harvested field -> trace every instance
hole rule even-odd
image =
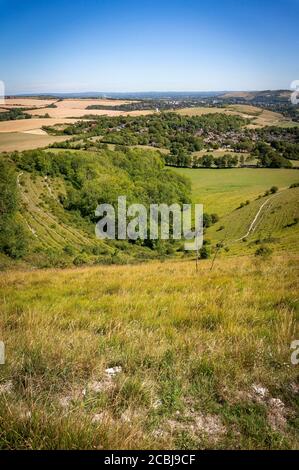
[[[0,135],[0,152],[8,151],[6,152],[15,151],[20,151],[38,148],[41,148],[58,141],[63,141],[68,139],[68,137],[62,136],[50,136],[45,133],[41,135],[26,132],[23,133],[19,132],[7,132],[9,133],[1,132]]]
[[[117,106],[130,103],[130,101],[120,100],[106,100],[98,99],[90,100],[84,99],[72,100],[66,100],[55,102],[55,108],[47,108],[46,112],[53,118],[79,118],[85,115],[103,116],[102,115],[112,116],[131,115],[135,116],[140,115],[151,114],[153,111],[133,111],[129,112],[107,109],[87,109],[87,107],[92,105],[111,106]],[[45,115],[45,109],[37,109],[29,111],[32,116]]]
[[[8,121],[4,121],[0,122],[0,133],[5,132],[3,133],[18,132],[34,131],[40,129],[44,126],[52,126],[58,124],[68,124],[76,122],[76,119],[58,119],[44,118],[40,119],[36,118],[34,119],[12,120]]]
[[[67,117],[79,118],[87,114],[92,115],[103,115],[116,116],[128,114],[136,115],[149,113],[149,111],[139,111],[126,113],[126,112],[108,109],[98,110],[91,110],[85,109],[89,106],[96,105],[111,107],[116,107],[122,105],[131,103],[130,100],[95,99],[63,99],[59,100],[55,98],[51,99],[27,98],[7,98],[3,106],[8,109],[20,108],[28,108],[28,114],[35,116],[43,116],[45,113],[49,114],[52,118],[69,118]],[[47,106],[51,105],[55,104],[54,108],[48,108]],[[5,108],[1,108],[0,112],[5,112]]]
[[[85,109],[89,106],[93,105],[110,106],[118,106],[126,104],[129,104],[133,101],[127,100],[122,100],[102,99],[63,99],[65,100],[59,101],[55,104],[60,108],[73,109]]]
[[[154,112],[149,110],[141,111],[135,111],[127,112],[107,109],[97,110],[93,109],[91,110],[78,108],[68,108],[58,107],[53,109],[47,108],[46,111],[52,118],[81,118],[86,115],[97,116],[104,116],[102,115],[111,116],[117,116],[130,115],[134,116],[151,114]],[[30,111],[30,115],[34,116],[45,115],[45,109],[38,109]]]
[[[38,135],[48,135],[46,131],[42,129],[30,129],[32,130],[27,130],[22,133],[24,133]]]
[[[34,107],[44,107],[54,103],[58,100],[54,99],[49,99],[33,98],[29,97],[31,98],[6,98],[5,101],[4,106],[8,108],[15,108],[20,107],[24,108],[29,107],[27,108]]]

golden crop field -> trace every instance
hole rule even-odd
[[[145,115],[153,112],[151,111],[132,111],[128,112],[108,109],[87,109],[88,106],[97,105],[110,107],[114,107],[130,103],[130,100],[120,100],[98,99],[65,99],[55,102],[55,108],[47,108],[46,111],[52,118],[66,118],[70,117],[79,118],[85,115],[91,115],[98,116],[105,115],[110,116],[133,115]],[[45,115],[45,109],[36,109],[34,110],[28,111],[32,116]]]
[[[102,109],[98,110],[94,109],[74,108],[71,108],[57,107],[59,108],[46,109],[46,111],[51,117],[56,119],[61,118],[81,118],[86,115],[93,116],[123,116],[130,115],[134,116],[151,114],[154,112],[145,110],[143,111],[128,111],[130,112],[107,109]],[[36,109],[38,110],[33,110],[27,113],[33,116],[43,115],[45,114],[45,109]]]
[[[8,108],[12,108],[39,107],[44,107],[49,105],[55,102],[56,100],[55,98],[51,99],[31,98],[33,97],[27,98],[22,98],[24,97],[20,98],[6,98],[3,106],[4,106]]]
[[[44,147],[58,141],[67,140],[68,136],[51,136],[41,129],[44,126],[51,126],[60,124],[60,125],[77,122],[75,119],[55,119],[38,118],[34,119],[27,119],[3,121],[0,122],[0,152],[20,151],[43,147]]]
[[[42,128],[44,126],[52,126],[58,124],[64,124],[73,123],[77,121],[77,119],[69,119],[63,118],[59,119],[43,118],[35,118],[31,119],[13,120],[8,121],[4,121],[0,122],[0,133],[19,132],[35,131]]]
[[[38,148],[45,147],[55,142],[68,140],[68,136],[51,136],[45,133],[38,134],[36,130],[36,133],[20,132],[0,132],[0,152],[4,152],[19,151],[28,150]]]

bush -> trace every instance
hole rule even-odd
[[[255,255],[256,256],[264,257],[264,258],[268,257],[272,254],[273,250],[270,247],[263,245],[256,250]]]
[[[250,204],[250,202],[251,201],[247,200],[246,201],[239,204],[241,205],[237,208],[240,209]]]
[[[0,251],[13,258],[17,259],[22,257],[26,253],[27,247],[27,237],[23,227],[12,218],[6,217],[2,219],[0,225]]]
[[[0,161],[0,166],[0,246],[0,251],[13,258],[20,258],[25,254],[27,246],[27,238],[26,233],[22,225],[18,220],[19,201],[19,197],[15,172],[11,165],[4,161]]]
[[[73,247],[69,245],[66,245],[63,250],[64,250],[65,253],[71,256],[75,254],[75,251]]]
[[[87,263],[88,263],[89,259],[88,258],[85,254],[81,254],[74,258],[73,263],[76,266],[81,266]]]
[[[278,191],[278,187],[276,186],[272,186],[270,189],[270,193],[273,194],[277,193]]]
[[[214,213],[212,215],[211,213],[211,218],[212,224],[214,224],[218,222],[219,221],[219,217],[218,214]]]
[[[210,257],[210,251],[206,245],[204,246],[199,250],[200,258],[201,259],[209,259]]]

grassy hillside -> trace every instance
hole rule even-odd
[[[267,243],[272,250],[293,252],[298,250],[299,222],[299,188],[294,188],[281,191],[276,194],[261,198],[253,201],[244,207],[240,208],[223,217],[214,225],[207,230],[207,237],[216,242],[223,242],[225,246],[229,249],[229,254],[234,254],[253,253],[258,249],[260,245]]]
[[[202,262],[198,275],[193,262],[152,263],[140,266],[117,266],[24,272],[9,272],[0,280],[1,294],[5,300],[1,306],[1,337],[6,343],[6,364],[0,368],[0,440],[2,449],[81,448],[183,448],[216,448],[269,449],[298,447],[298,421],[296,415],[297,368],[290,363],[290,343],[299,336],[294,322],[298,313],[298,259],[283,256],[269,261],[241,258],[218,260],[212,273],[210,261]]]
[[[271,250],[297,252],[298,248],[299,224],[299,188],[288,189],[294,183],[299,182],[299,171],[280,169],[275,170],[263,169],[244,169],[207,170],[175,169],[179,174],[189,177],[192,183],[192,197],[195,202],[204,203],[204,212],[215,213],[219,215],[219,221],[206,230],[205,238],[212,243],[212,252],[218,242],[223,246],[217,255],[226,254],[231,255],[254,254],[259,247],[267,244]],[[279,188],[279,193],[266,195],[268,190],[274,186]]]

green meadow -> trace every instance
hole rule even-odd
[[[291,184],[299,182],[299,171],[286,169],[258,169],[254,168],[216,169],[185,169],[174,169],[179,174],[187,177],[191,180],[193,200],[194,202],[204,204],[204,210],[210,213],[215,212],[222,216],[227,214],[234,210],[243,202],[247,200],[252,200],[256,198],[274,185],[281,189],[289,187]]]

